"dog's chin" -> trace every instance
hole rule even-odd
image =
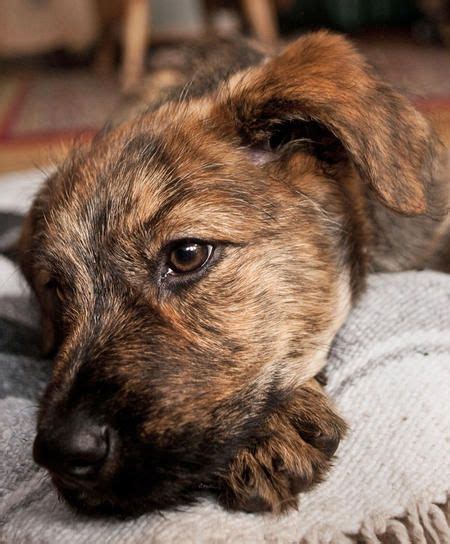
[[[162,506],[159,508],[155,505],[150,504],[145,499],[141,501],[125,501],[119,500],[113,497],[107,497],[89,491],[69,489],[58,486],[57,490],[60,497],[68,506],[78,514],[83,514],[92,517],[114,517],[124,519],[135,518],[149,512],[160,510]]]

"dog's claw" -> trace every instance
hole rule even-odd
[[[315,442],[315,446],[328,456],[330,457],[334,455],[339,445],[340,441],[340,436],[337,435],[327,436],[322,435],[317,438]]]

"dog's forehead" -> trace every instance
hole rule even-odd
[[[242,151],[201,128],[199,123],[187,123],[177,122],[142,127],[128,132],[119,132],[119,137],[114,133],[91,147],[87,152],[75,154],[62,170],[56,183],[59,196],[52,210],[51,219],[61,233],[71,233],[79,240],[95,231],[104,233],[114,231],[131,232],[144,226],[156,232],[165,231],[165,236],[195,236],[209,238],[221,238],[230,235],[239,243],[239,236],[250,236],[271,218],[274,204],[269,188],[260,171],[248,161]]]

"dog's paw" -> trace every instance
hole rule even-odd
[[[346,430],[346,425],[340,416],[336,414],[326,395],[316,383],[311,381],[297,391],[294,398],[278,412],[272,415],[267,422],[267,438],[253,448],[240,451],[233,460],[227,473],[222,478],[223,483],[219,499],[223,505],[230,509],[250,512],[263,511],[282,512],[288,509],[297,507],[298,493],[307,490],[324,478],[331,466],[333,456]]]

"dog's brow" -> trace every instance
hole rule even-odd
[[[119,163],[133,159],[143,161],[144,164],[155,160],[159,162],[163,162],[168,159],[165,156],[163,143],[154,135],[149,133],[139,133],[125,144],[119,159]]]
[[[189,188],[185,183],[182,186],[179,179],[174,179],[170,185],[174,186],[178,184],[180,185],[175,194],[167,188],[168,195],[164,202],[154,214],[143,224],[146,229],[155,229],[180,202],[193,196],[195,192],[193,188]]]
[[[130,167],[130,163],[134,163],[134,165],[144,169],[149,168],[153,171],[160,168],[169,178],[175,181],[179,174],[179,163],[180,157],[163,136],[148,132],[141,132],[136,135],[124,145],[117,164],[119,168],[123,165]],[[169,189],[173,187],[173,183],[167,185]]]

